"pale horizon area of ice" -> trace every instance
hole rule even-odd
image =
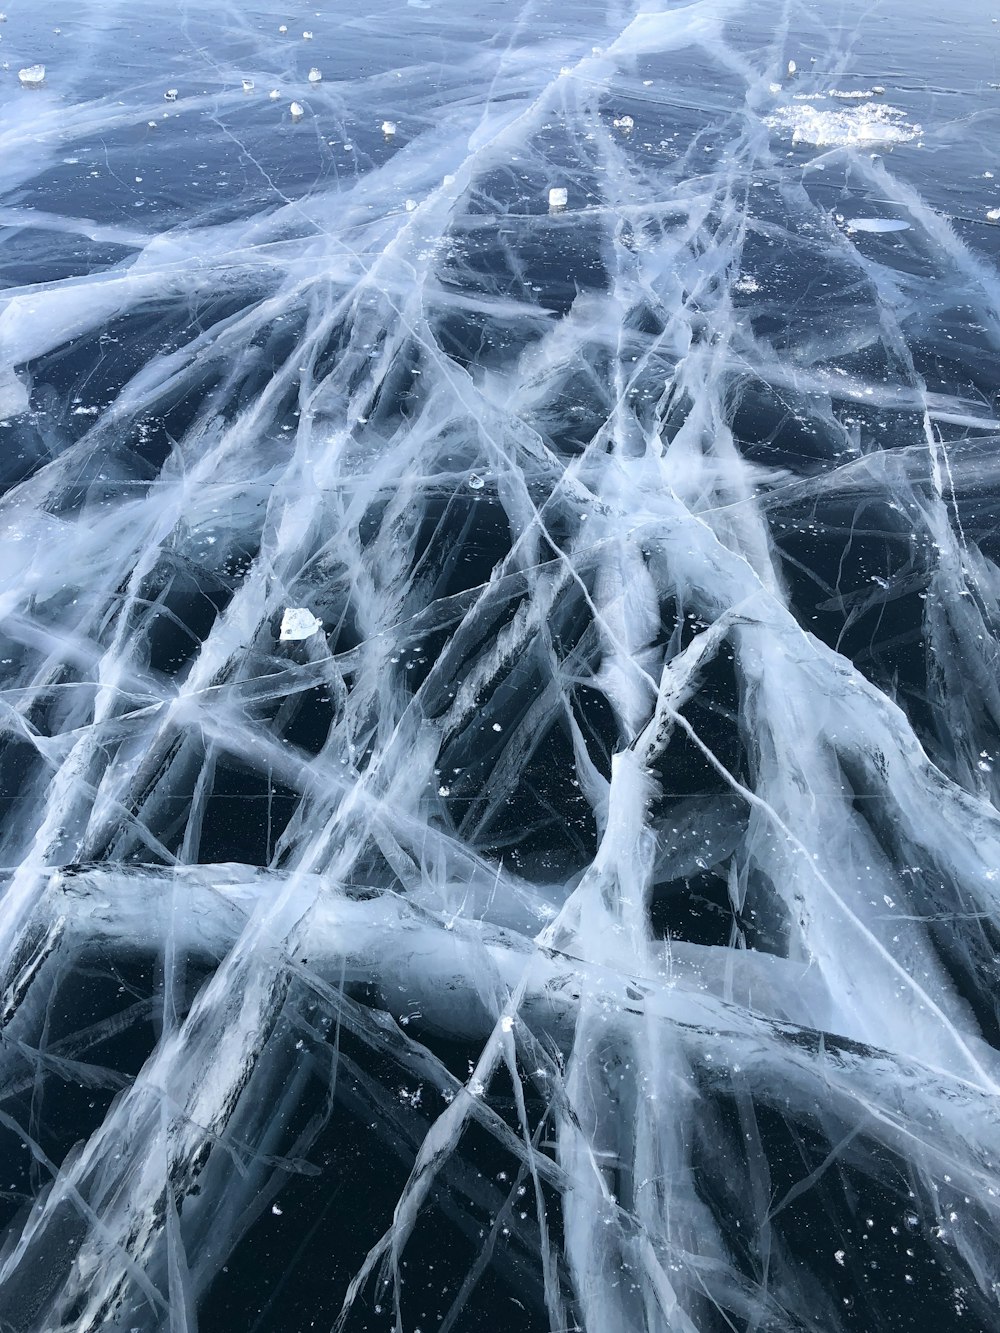
[[[310,4],[11,0],[0,33],[0,1333],[1000,1333],[1000,9],[983,3],[740,0]]]

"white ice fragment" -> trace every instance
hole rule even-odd
[[[996,208],[993,208],[987,211],[986,216],[988,221],[995,222],[1000,221],[1000,207]]]
[[[509,1016],[502,1017],[500,1025],[503,1032],[508,1033],[513,1030],[514,1022],[513,1018]]]
[[[313,66],[309,71],[307,77],[309,82],[313,83],[317,83],[321,81],[323,76],[320,70]]]
[[[630,116],[626,115],[613,119],[614,128],[618,128],[627,133],[631,131],[634,127],[634,119]]]
[[[22,86],[29,87],[37,87],[43,85],[45,78],[45,66],[41,64],[37,64],[20,69],[18,76]]]
[[[844,1266],[845,1260],[845,1250],[837,1250],[834,1255],[835,1259],[839,1266]]]
[[[277,89],[271,89],[268,95],[270,100],[278,100],[280,96],[280,91]]]
[[[760,289],[759,281],[753,275],[747,274],[741,274],[739,278],[733,283],[733,290],[742,294],[750,294],[758,292]]]
[[[178,96],[178,90],[175,88],[169,88],[164,93],[164,99],[171,102],[176,101]]]
[[[470,489],[477,490],[481,490],[484,486],[484,479],[478,475],[474,473],[470,475],[468,482]]]
[[[782,84],[775,82],[769,83],[769,91],[774,95],[776,95],[782,91]]]
[[[417,207],[417,201],[412,198],[407,198],[404,203],[405,212],[413,212]]]
[[[289,607],[284,610],[279,633],[279,641],[301,641],[309,638],[322,629],[322,621],[317,618],[307,608]]]
[[[289,108],[292,119],[300,119],[304,114],[304,108],[299,102],[292,101]]]
[[[395,135],[397,127],[394,121],[384,120],[381,125],[382,134],[388,137]]]
[[[286,24],[280,24],[278,30],[280,34],[287,34],[288,29]]]
[[[304,40],[312,40],[313,36],[312,31],[303,31],[302,35]]]
[[[29,392],[25,385],[12,369],[0,372],[0,418],[9,418],[27,411],[29,404]]]
[[[872,94],[881,96],[885,94],[885,87],[881,85],[873,85],[872,90]]]
[[[872,233],[889,233],[910,229],[911,223],[898,219],[868,218],[845,219],[849,230]]]
[[[781,106],[764,120],[771,130],[790,131],[792,142],[821,146],[846,146],[875,143],[903,143],[918,138],[922,131],[920,125],[908,122],[901,110],[888,104],[866,101],[831,110],[819,108],[810,102]]]
[[[797,70],[797,66],[795,60],[789,60],[787,64],[787,72],[789,76],[794,76]]]
[[[563,208],[567,206],[568,200],[568,189],[565,187],[551,187],[548,193],[548,200],[550,208]]]
[[[244,93],[250,93],[254,91],[254,81],[250,79],[242,79],[242,88]]]

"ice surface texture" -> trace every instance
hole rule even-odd
[[[997,277],[991,186],[956,208],[976,144],[998,141],[995,115],[906,79],[885,58],[920,15],[707,2],[675,7],[352,5],[335,14],[230,5],[119,7],[101,0],[72,17],[46,6],[5,24],[1,159],[6,270],[0,317],[0,654],[3,787],[0,928],[0,1330],[30,1333],[342,1329],[645,1333],[1000,1328],[1000,1020],[997,958],[1000,869]],[[964,87],[986,88],[997,32],[980,6],[963,65]],[[20,89],[15,70],[45,58],[45,87]]]

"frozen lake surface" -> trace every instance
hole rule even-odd
[[[12,0],[0,32],[0,1324],[1,1333],[726,1333],[904,1333],[1000,1329],[1000,13],[991,3],[724,0],[676,4],[335,0],[322,4]]]

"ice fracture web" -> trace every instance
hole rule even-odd
[[[5,1333],[363,1333],[873,1333],[1000,1328],[1000,775],[999,362],[997,27],[985,3],[930,10],[826,3],[385,3],[16,4],[0,29],[0,480],[0,970],[0,1329]]]

